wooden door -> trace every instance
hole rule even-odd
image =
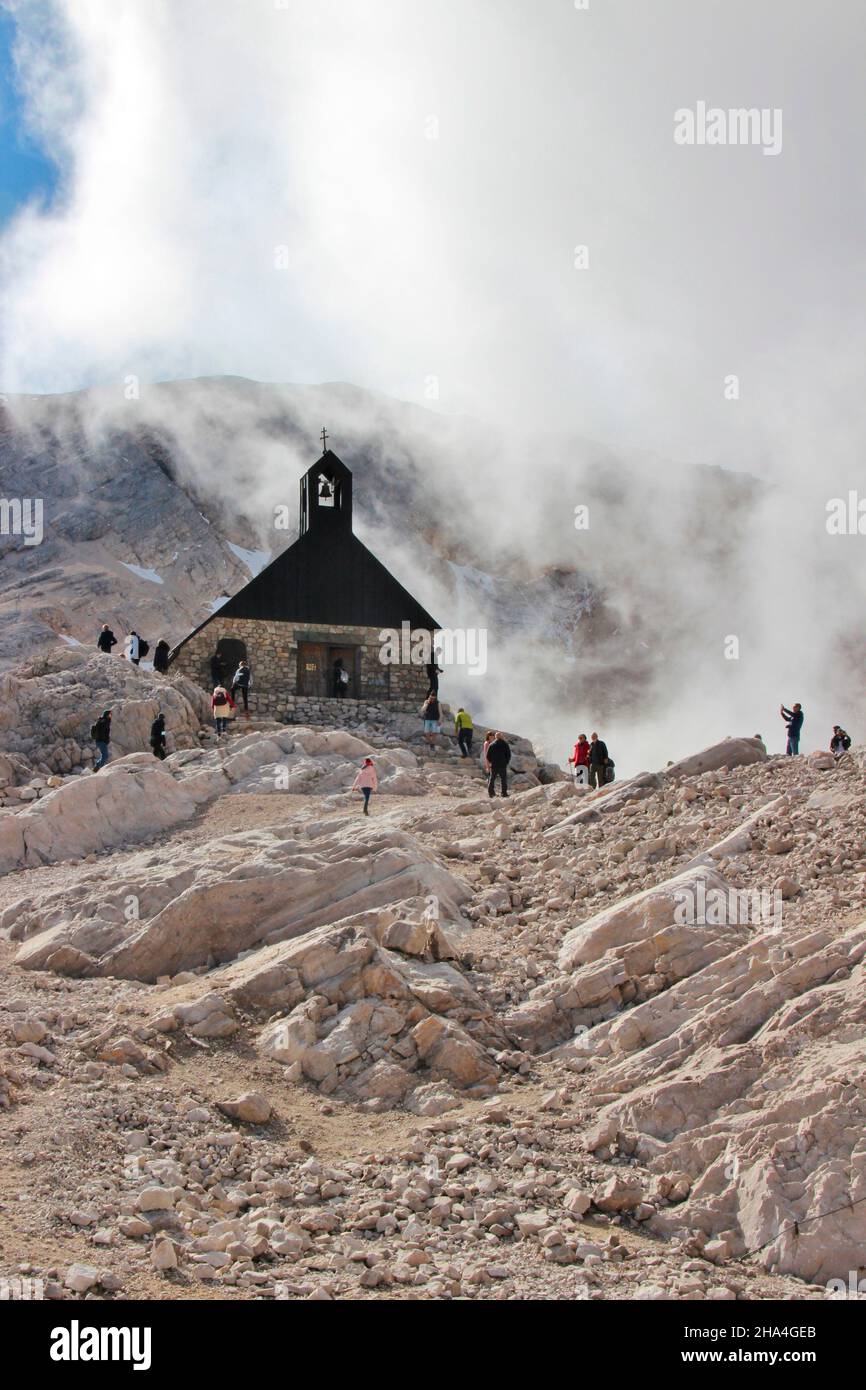
[[[302,643],[298,644],[297,669],[297,695],[324,698],[330,695],[330,680],[329,649],[325,643]]]

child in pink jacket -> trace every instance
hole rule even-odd
[[[369,804],[371,793],[378,789],[377,776],[372,759],[368,757],[357,774],[352,786],[352,790],[361,789],[364,798],[363,811],[365,815],[369,815]]]

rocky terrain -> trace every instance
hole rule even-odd
[[[476,760],[463,760],[445,735],[428,750],[413,719],[385,717],[348,730],[242,723],[217,743],[197,689],[106,657],[69,654],[7,676],[0,691],[0,955],[0,1085],[3,1224],[0,1277],[39,1280],[48,1298],[812,1299],[861,1269],[866,1220],[863,1035],[866,934],[865,752],[770,758],[757,738],[736,738],[597,792],[576,787],[515,734],[512,796],[490,801]],[[113,762],[93,776],[85,731],[95,705],[112,705],[117,731]],[[380,788],[367,819],[348,788],[364,755],[378,765]],[[168,711],[171,756],[162,764],[142,749],[155,707]]]

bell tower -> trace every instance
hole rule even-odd
[[[319,460],[300,479],[300,502],[299,535],[319,531],[352,533],[352,473],[331,450],[325,447]],[[327,434],[323,428],[322,441],[326,446]]]

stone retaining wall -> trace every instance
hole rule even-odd
[[[359,720],[380,717],[385,711],[417,714],[428,688],[425,665],[383,664],[380,660],[380,629],[342,625],[314,627],[309,624],[233,618],[220,619],[218,615],[183,644],[171,662],[171,671],[180,671],[206,690],[212,690],[210,663],[220,638],[233,638],[244,642],[254,681],[249,697],[250,713],[264,718],[285,718],[295,723],[345,723],[350,717]],[[357,677],[360,699],[298,695],[298,644],[307,641],[359,647],[360,655]]]

